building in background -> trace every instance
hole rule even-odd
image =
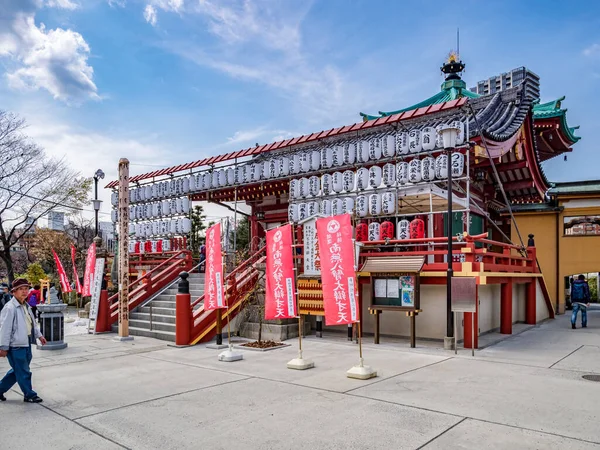
[[[115,245],[115,225],[111,222],[98,222],[98,232],[103,241],[104,246],[110,251],[114,251]]]
[[[534,100],[540,100],[540,79],[538,75],[524,67],[520,67],[485,80],[479,81],[475,87],[470,88],[470,91],[474,92],[480,95],[489,95],[515,87],[521,84],[525,84],[524,91],[525,97]]]
[[[65,231],[65,212],[60,212],[52,211],[47,214],[48,222],[48,228],[52,230],[59,231]]]

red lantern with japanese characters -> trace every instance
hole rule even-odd
[[[380,235],[382,240],[389,239],[393,239],[394,233],[394,226],[390,221],[386,221],[381,224],[380,231]]]
[[[356,226],[356,240],[360,242],[364,242],[368,240],[368,225],[365,223],[361,223]]]
[[[425,229],[424,220],[420,219],[417,218],[410,222],[410,237],[411,239],[415,239],[424,238],[425,236]]]

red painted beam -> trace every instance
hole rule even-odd
[[[518,181],[506,183],[503,183],[504,190],[507,191],[525,190],[528,189],[535,188],[535,184],[533,180],[526,181],[528,180],[524,180],[522,181]]]

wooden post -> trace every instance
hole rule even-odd
[[[526,324],[534,325],[537,323],[536,312],[537,288],[537,282],[535,277],[532,282],[526,284],[526,316],[525,320]]]
[[[411,348],[415,348],[416,346],[416,314],[413,310],[409,313],[410,317],[410,344]]]
[[[501,286],[501,315],[500,334],[512,334],[512,317],[513,313],[512,309],[513,305],[513,284],[511,280],[507,283],[503,283]]]
[[[222,345],[222,317],[221,308],[220,308],[215,311],[216,313],[216,344],[218,345]]]
[[[119,338],[129,338],[129,309],[128,305],[129,283],[129,213],[129,161],[125,158],[120,159],[118,168],[119,174],[118,208],[119,228],[119,298],[118,333]]]
[[[374,311],[375,319],[375,327],[374,344],[379,344],[380,342],[380,313],[379,309]]]

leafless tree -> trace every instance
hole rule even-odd
[[[23,234],[27,233],[38,219],[54,210],[69,211],[82,205],[86,201],[91,185],[91,179],[80,178],[78,173],[70,169],[67,161],[48,157],[42,148],[25,135],[25,121],[16,115],[0,110],[0,258],[6,267],[9,283],[14,280],[14,270],[11,249]]]

